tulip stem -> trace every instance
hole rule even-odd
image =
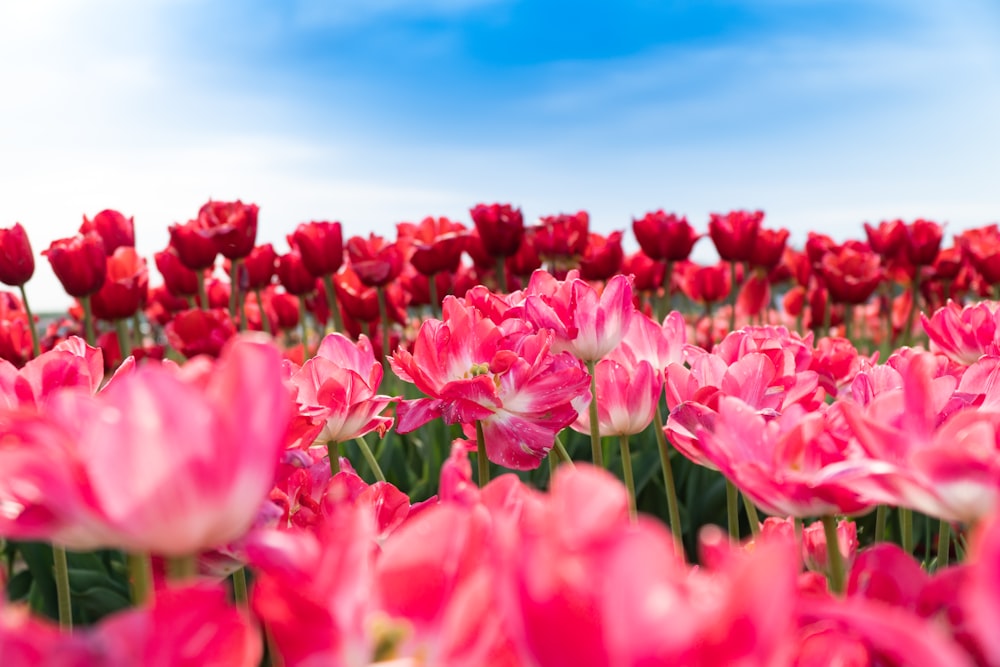
[[[477,420],[476,423],[477,447],[478,481],[480,488],[484,487],[489,481],[489,462],[486,451],[485,438],[481,421]]]
[[[153,592],[152,585],[152,565],[149,555],[145,553],[128,553],[126,560],[131,582],[132,598],[135,605],[144,605],[151,597]]]
[[[327,299],[328,307],[330,311],[333,331],[343,333],[345,332],[343,323],[336,296],[336,290],[333,281],[333,274],[325,274],[322,278]]]
[[[637,517],[637,506],[636,491],[633,473],[629,444],[629,436],[626,434],[622,434],[619,441],[620,447],[620,452],[622,461],[623,475],[628,494],[628,509],[630,518],[635,521]]]
[[[559,463],[559,458],[557,450],[553,448],[546,457],[548,461],[549,469],[549,490],[551,490],[553,480],[556,474]]]
[[[887,521],[887,517],[888,509],[886,505],[881,504],[876,507],[876,513],[874,539],[874,543],[881,543],[885,538],[885,533]]]
[[[83,317],[84,337],[87,344],[91,346],[95,346],[95,334],[93,326],[93,319],[90,294],[85,296],[79,297],[79,301],[83,310]]]
[[[939,528],[937,552],[937,560],[936,565],[938,569],[945,567],[949,564],[950,560],[951,540],[951,525],[947,520],[943,519],[939,523]]]
[[[171,580],[177,582],[182,582],[194,578],[197,574],[197,561],[195,555],[190,555],[172,557],[167,560],[168,573]]]
[[[208,310],[210,306],[208,301],[203,268],[195,271],[197,281],[198,301],[199,307],[203,310]]]
[[[570,465],[572,467],[574,464],[563,443],[557,434],[555,437],[554,446],[554,450],[558,455],[559,459],[563,462]]]
[[[593,359],[586,362],[591,378],[591,400],[589,406],[589,415],[592,450],[592,459],[595,466],[604,468],[602,445],[599,427],[599,417],[597,401],[596,363]]]
[[[304,295],[297,295],[299,310],[299,322],[301,334],[301,338],[303,347],[303,361],[309,358],[310,356],[308,344],[308,332],[307,313]]]
[[[436,282],[436,278],[437,272],[427,277],[428,281],[428,292],[431,312],[431,316],[440,320],[441,314],[441,302],[438,296]]]
[[[755,537],[759,535],[760,531],[760,520],[755,506],[745,493],[741,493],[746,511],[752,535]]]
[[[666,494],[671,531],[678,546],[682,545],[683,533],[679,510],[679,505],[676,487],[669,454],[669,450],[663,423],[658,407],[654,412],[654,430],[657,440]]]
[[[267,313],[267,310],[264,305],[262,297],[262,290],[256,287],[254,291],[261,318],[262,330],[268,334],[272,333],[270,319]]]
[[[736,331],[736,311],[737,289],[737,266],[735,261],[731,261],[730,266],[731,283],[730,290],[729,299],[731,307],[730,318],[730,322],[729,331]]]
[[[497,291],[499,293],[505,293],[507,290],[507,285],[506,258],[501,256],[496,258],[496,269],[498,286]]]
[[[913,346],[915,339],[913,332],[913,328],[916,311],[917,313],[920,297],[920,265],[914,268],[914,277],[912,287],[912,298],[906,322],[906,329],[903,333],[903,339],[908,346]]]
[[[900,527],[901,547],[908,555],[912,555],[914,546],[913,541],[913,521],[912,510],[900,507],[899,511]]]
[[[239,287],[239,271],[240,259],[232,259],[230,262],[230,300],[229,307],[231,316],[234,321],[239,319],[239,331],[245,331],[247,328],[246,316]]]
[[[844,579],[845,575],[843,558],[840,549],[837,531],[837,522],[834,516],[828,515],[821,518],[824,529],[828,557],[830,590],[835,594],[841,594],[844,590]]]
[[[245,609],[248,607],[248,589],[245,571],[246,567],[241,567],[233,573],[233,589],[235,601],[238,607]]]
[[[341,472],[339,461],[339,447],[337,442],[333,440],[329,440],[326,444],[331,472],[331,475],[335,475]]]
[[[132,347],[126,319],[117,319],[115,323],[120,353],[122,363],[132,354]]]
[[[72,631],[72,624],[71,594],[69,580],[67,555],[65,547],[53,546],[54,577],[56,586],[57,596],[58,618],[60,627],[66,631]]]
[[[31,337],[33,357],[38,357],[40,354],[40,348],[38,336],[32,312],[29,305],[24,284],[20,284],[19,288],[21,293],[22,301],[28,321],[28,325]]]
[[[386,479],[369,445],[363,436],[359,436],[355,440],[359,446],[364,457],[376,478],[379,482],[385,482]]]
[[[727,477],[726,484],[727,514],[729,535],[734,540],[738,540],[740,536],[739,523],[738,496],[738,491],[733,483]]]
[[[388,359],[390,352],[390,342],[387,301],[384,286],[380,285],[376,287],[382,341],[382,355],[383,377],[391,380],[390,369]]]

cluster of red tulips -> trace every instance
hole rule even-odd
[[[988,299],[1000,283],[1000,233],[996,225],[963,232],[944,248],[942,226],[926,220],[865,225],[866,242],[810,234],[803,251],[788,247],[788,231],[766,229],[762,211],[712,215],[707,229],[721,262],[701,267],[688,259],[700,236],[684,218],[658,210],[632,222],[640,250],[626,256],[621,233],[593,234],[587,212],[542,217],[531,226],[512,205],[476,205],[470,227],[443,217],[397,225],[397,238],[344,237],[340,222],[305,222],[289,235],[287,253],[257,243],[258,208],[241,202],[208,202],[190,222],[170,226],[170,244],[154,258],[163,283],[150,288],[147,261],[135,252],[133,220],[105,210],[42,253],[76,305],[42,327],[28,308],[26,289],[36,264],[23,226],[0,230],[0,281],[20,289],[0,299],[0,665],[568,666],[739,665],[1000,665],[1000,305]]]

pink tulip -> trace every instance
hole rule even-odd
[[[921,313],[921,322],[932,344],[932,349],[940,352],[957,363],[968,365],[975,363],[983,354],[996,355],[1000,354],[1000,335],[997,328],[1000,323],[1000,305],[996,302],[980,302],[963,308],[950,300],[947,305],[939,309],[929,318]]]
[[[1000,665],[1000,637],[997,633],[997,624],[1000,619],[1000,552],[1000,523],[995,512],[975,530],[968,559],[969,565],[968,579],[960,590],[960,600],[968,620],[969,629],[982,651],[988,665]]]
[[[9,408],[24,407],[39,407],[52,395],[61,389],[74,388],[93,395],[99,389],[104,377],[103,355],[100,349],[88,346],[80,337],[72,336],[48,351],[29,361],[19,370],[10,362],[0,359],[0,406]]]
[[[9,413],[3,418],[9,436],[0,447],[0,462],[6,473],[0,483],[0,534],[19,539],[45,539],[67,548],[85,550],[110,546],[168,556],[191,554],[235,541],[250,527],[271,486],[288,423],[290,400],[280,380],[279,351],[268,344],[242,339],[230,346],[209,377],[152,365],[137,368],[94,397],[71,391],[50,396],[44,416]]]
[[[578,271],[570,271],[565,281],[560,281],[540,269],[534,273],[525,292],[525,316],[537,327],[551,329],[554,333],[553,351],[567,350],[583,361],[598,361],[617,346],[623,338],[635,311],[631,282],[622,274],[611,278],[600,295],[590,284],[578,278]]]
[[[471,428],[477,420],[482,423],[487,454],[492,462],[515,469],[535,469],[553,445],[556,434],[575,420],[578,415],[571,402],[588,391],[589,377],[577,360],[567,353],[552,353],[553,334],[546,329],[531,334],[516,319],[506,319],[499,325],[476,308],[449,296],[443,304],[444,321],[428,320],[421,327],[411,353],[399,348],[391,360],[393,369],[400,378],[415,385],[430,398],[401,401],[397,410],[398,431],[407,433],[440,416],[448,423],[460,423]]]
[[[320,427],[320,432],[304,445],[309,446],[315,440],[321,443],[349,441],[375,430],[381,436],[392,426],[393,418],[381,416],[382,411],[396,398],[376,394],[383,377],[382,365],[376,361],[370,341],[362,334],[356,344],[341,334],[327,335],[321,343],[315,357],[310,359],[300,368],[288,362],[289,382],[295,389],[299,414],[311,423]]]
[[[637,312],[633,315],[620,345],[610,352],[608,357],[628,366],[632,366],[643,360],[649,362],[657,373],[661,375],[668,365],[672,363],[683,364],[687,337],[686,325],[682,313],[673,311],[666,316],[661,325],[645,315]]]
[[[805,564],[810,570],[822,573],[826,573],[828,569],[828,554],[824,528],[821,522],[817,521],[804,528],[802,532],[803,554]],[[849,572],[858,549],[857,526],[853,521],[841,520],[837,525],[838,547],[841,553],[845,570]]]
[[[649,362],[642,360],[630,368],[607,357],[596,364],[596,383],[599,429],[601,436],[618,435],[632,435],[642,432],[652,422],[662,389],[662,381]],[[590,434],[590,421],[587,406],[590,401],[583,398],[574,405],[580,414],[572,425],[573,429],[585,434]]]

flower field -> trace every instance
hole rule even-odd
[[[15,289],[0,294],[0,665],[67,665],[650,667],[657,666],[1000,665],[1000,313],[1000,229],[995,225],[964,231],[946,243],[941,225],[926,220],[868,223],[843,244],[813,232],[801,250],[788,246],[789,231],[769,229],[760,210],[713,214],[703,234],[682,217],[657,210],[631,222],[638,252],[623,251],[623,232],[593,233],[586,212],[540,217],[533,225],[511,204],[477,205],[466,222],[433,217],[397,225],[397,238],[345,236],[340,222],[305,222],[287,235],[287,252],[257,243],[258,208],[241,202],[210,201],[188,222],[170,226],[170,244],[149,261],[135,251],[133,220],[105,210],[41,253],[75,303],[68,313],[44,324],[32,315],[27,297],[36,260],[23,225],[0,230],[0,281]],[[713,244],[721,261],[700,266],[689,259],[696,243]]]

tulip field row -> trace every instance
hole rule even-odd
[[[15,289],[0,297],[0,665],[102,665],[566,667],[905,665],[1000,665],[1000,307],[1000,229],[995,225],[964,231],[945,244],[943,226],[928,220],[865,223],[861,239],[842,242],[811,232],[802,250],[788,246],[789,231],[767,228],[760,210],[712,214],[702,235],[684,217],[655,210],[630,223],[639,251],[625,254],[622,232],[592,233],[587,212],[542,216],[533,225],[511,204],[476,205],[469,224],[441,217],[397,225],[397,238],[348,236],[340,222],[304,222],[287,236],[287,251],[257,244],[258,208],[241,202],[210,201],[189,222],[170,225],[170,244],[153,258],[159,277],[136,251],[133,220],[104,210],[41,253],[75,305],[43,326],[28,307],[36,260],[24,225],[0,229],[0,281]],[[688,258],[697,242],[713,244],[720,262],[701,266]]]

